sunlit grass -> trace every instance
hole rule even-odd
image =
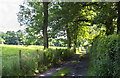
[[[53,65],[60,63],[57,61],[61,60],[60,61],[67,59],[69,55],[70,56],[74,54],[68,54],[68,56],[65,54],[69,52],[67,49],[66,51],[67,47],[56,47],[52,46],[48,47],[51,49],[42,50],[45,48],[42,46],[33,45],[27,46],[21,45],[0,45],[1,46],[2,46],[2,70],[4,74],[2,75],[6,76],[10,76],[23,75],[28,75],[28,77],[30,72],[30,76],[34,74],[34,72],[38,73],[39,71],[37,70],[41,70],[40,71],[48,69],[48,67],[55,66]],[[19,65],[20,67],[19,62],[20,62],[19,59],[19,50],[21,50],[21,54],[22,68],[25,68],[21,70],[24,70],[24,72],[19,69]],[[40,63],[41,64],[39,68],[38,66],[38,58]],[[64,54],[60,55],[61,51]],[[46,55],[45,56],[43,55],[44,53],[44,51]],[[38,50],[39,50],[39,52],[35,51]],[[58,50],[55,49],[57,48]],[[58,51],[58,55],[57,53]],[[27,72],[29,73],[26,73]]]
[[[86,51],[84,51],[80,56],[79,54],[79,59],[81,59],[86,53]]]
[[[71,68],[66,68],[68,69],[63,69],[54,74],[54,75],[52,78],[56,78],[54,76],[59,76],[63,76],[70,72],[71,70]]]
[[[78,64],[78,61],[72,61],[72,64]]]
[[[2,55],[10,55],[8,56],[18,54],[19,50],[23,51],[21,52],[23,53],[27,53],[36,52],[36,50],[44,51],[43,50],[44,46],[31,45],[29,46],[19,45],[0,45],[1,46],[2,46]],[[55,48],[60,49],[61,48],[62,49],[66,49],[68,47],[57,47],[51,46],[48,48],[57,49]]]

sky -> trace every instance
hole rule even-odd
[[[9,31],[18,31],[20,28],[22,30],[26,28],[24,26],[20,26],[19,22],[18,22],[16,13],[20,12],[19,11],[19,5],[23,3],[23,0],[0,0],[0,31],[4,32]]]
[[[23,3],[23,0],[0,0],[0,31],[4,32],[9,31],[17,31],[21,29],[22,31],[25,27],[24,26],[20,26],[20,25],[17,19],[17,14],[15,14],[19,12],[19,5]]]

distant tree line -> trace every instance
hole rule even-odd
[[[5,44],[14,45],[24,45],[25,44],[25,40],[26,38],[22,31],[20,30],[16,32],[12,31],[8,31],[5,33],[0,33],[0,36],[3,41],[4,39],[3,43]]]
[[[7,33],[0,32],[0,41],[1,45],[3,42],[3,44],[12,45],[41,45],[42,47],[43,43],[43,39],[38,37],[37,38],[33,37],[32,37],[28,34],[27,34],[20,30],[16,31],[18,32],[10,31],[5,32]],[[53,39],[51,38],[49,39],[50,43],[49,42],[50,46],[57,46],[62,47],[66,47],[66,44],[68,44],[64,41],[57,39]]]

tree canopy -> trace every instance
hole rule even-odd
[[[74,46],[75,49],[77,44],[78,45],[77,41],[81,41],[82,38],[86,39],[84,40],[89,40],[95,38],[94,36],[105,35],[109,35],[115,33],[119,31],[119,3],[113,2],[105,2],[99,3],[101,2],[48,2],[29,2],[25,1],[23,5],[20,5],[20,10],[18,14],[18,19],[21,25],[25,25],[27,26],[26,31],[30,36],[32,39],[32,37],[35,38],[39,37],[42,41],[43,40],[44,49],[49,47],[48,46],[49,42],[51,38],[53,39],[62,40],[66,41],[67,39],[67,44],[68,48],[71,48],[71,44],[75,45]],[[65,36],[61,38],[58,38],[62,36]]]

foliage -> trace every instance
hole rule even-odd
[[[16,32],[12,31],[7,31],[6,33],[2,33],[0,34],[1,38],[0,39],[1,43],[7,44],[10,45],[39,45],[43,46],[43,41],[42,37],[38,36],[34,36],[32,37],[28,34],[26,34],[22,31],[20,30]],[[49,41],[50,41],[49,45],[51,46],[55,46],[64,47],[66,46],[65,39],[64,41],[61,39],[56,39],[50,38]]]
[[[22,26],[23,25],[27,26],[26,30],[25,28],[27,34],[25,34],[21,31],[13,32],[14,31],[9,31],[5,33],[0,34],[0,43],[3,42],[6,44],[13,45],[44,45],[42,44],[47,45],[48,41],[49,41],[51,46],[66,46],[66,42],[69,45],[74,44],[74,51],[76,51],[76,47],[78,47],[78,51],[81,45],[86,47],[90,44],[86,42],[89,42],[93,44],[90,48],[90,58],[91,60],[88,74],[91,75],[106,76],[110,75],[111,76],[120,76],[119,59],[120,61],[119,54],[119,36],[115,34],[113,34],[117,29],[117,18],[119,14],[117,8],[117,3],[111,2],[113,3],[97,3],[91,2],[93,3],[86,2],[88,3],[82,2],[61,2],[49,3],[48,7],[46,7],[46,14],[44,7],[44,3],[38,2],[30,2],[24,1],[24,3],[20,6],[20,10],[18,14],[18,20]],[[33,49],[33,48],[28,49],[28,47],[22,47],[16,48],[18,47],[11,47],[15,49],[14,50],[9,47],[3,47],[3,71],[4,75],[10,76],[11,75],[19,76],[26,75],[32,75],[34,71],[35,72],[37,73],[41,72],[49,67],[58,65],[63,61],[68,59],[74,55],[74,54],[72,50],[62,49],[47,49],[43,51],[42,49],[38,48],[38,47]],[[16,53],[19,49],[23,49],[21,50],[26,52],[22,53],[23,58],[21,59],[22,63],[22,68],[20,71],[19,67],[18,60],[18,53]],[[35,49],[39,49],[40,51],[36,55]],[[67,37],[67,39],[65,38],[59,39],[57,38],[62,36]],[[45,14],[48,17],[45,20],[44,18]],[[84,54],[79,56],[80,59]],[[104,36],[105,34],[110,36]],[[48,32],[48,37],[47,34],[47,30]],[[90,25],[93,24],[93,26]],[[70,48],[70,46],[67,47]],[[47,14],[48,11],[48,16]],[[49,23],[48,21],[49,18]],[[48,30],[47,28],[48,25]],[[112,34],[114,35],[109,35]]]
[[[88,22],[91,18],[91,11],[89,11],[87,7],[83,5],[88,4],[90,3],[79,3],[73,2],[71,3],[67,2],[65,3],[56,3],[52,6],[54,7],[50,9],[51,14],[52,12],[51,16],[52,15],[50,19],[52,20],[51,23],[52,29],[52,33],[58,34],[58,32],[62,31],[64,32],[60,35],[64,35],[64,36],[66,35],[65,30],[69,29],[70,36],[72,39],[73,42],[74,40],[74,35],[78,35],[78,40],[81,36],[84,37],[88,35],[87,30],[90,29],[86,26],[90,26],[90,23]],[[89,12],[89,13],[87,12],[88,10]]]
[[[43,39],[44,49],[48,48],[48,37],[47,33],[48,21],[48,9],[49,11],[48,6],[49,3],[45,2],[46,3],[42,2],[44,3],[40,2],[38,2],[32,1],[34,2],[24,1],[24,4],[20,5],[20,11],[18,13],[18,20],[21,25],[23,25],[27,26],[26,31],[28,34],[32,39],[31,42],[34,38],[39,37],[43,37]]]
[[[97,27],[100,31],[101,29],[99,28],[103,27],[107,28],[103,31],[106,31],[106,35],[109,35],[114,33],[115,31],[114,30],[116,29],[117,21],[117,16],[118,18],[117,13],[117,3],[113,2],[108,2],[98,3],[97,1],[96,5],[93,5],[92,8],[95,12],[95,14],[92,19],[93,21],[92,22],[94,25],[95,23]]]
[[[56,39],[50,38],[49,41],[50,41],[49,44],[51,46],[57,46],[62,47],[66,47],[66,42],[64,38],[64,40],[60,39]]]
[[[3,40],[4,44],[15,45],[21,45],[25,44],[25,36],[21,30],[20,30],[16,32],[12,31],[7,31],[6,33],[2,33],[1,36],[1,38],[5,40],[4,42]]]
[[[94,41],[93,45],[91,46],[89,50],[90,54],[90,64],[88,74],[88,75],[92,76],[90,75],[95,76],[110,76],[119,77],[120,75],[120,66],[119,66],[120,64],[119,59],[120,61],[120,56],[119,58],[120,52],[119,54],[120,50],[119,46],[120,42],[119,39],[119,35],[113,34],[114,35],[105,36],[100,38],[96,38]]]
[[[63,49],[59,49],[61,47],[55,47],[58,48],[58,49],[52,48],[44,50],[43,49],[43,45],[42,47],[40,46],[30,46],[26,47],[22,46],[3,45],[2,48],[3,49],[2,54],[3,54],[2,57],[3,57],[2,60],[2,70],[3,76],[31,76],[35,74],[35,73],[39,73],[43,71],[44,70],[48,69],[48,68],[53,66],[57,66],[62,63],[61,62],[66,60],[72,57],[74,54],[73,50],[69,50],[62,48]],[[21,65],[22,69],[20,69],[18,54],[20,48],[22,53],[21,57],[22,55],[21,61]],[[37,49],[39,50],[37,54]]]
[[[2,44],[6,41],[4,39],[0,38],[0,44]]]

